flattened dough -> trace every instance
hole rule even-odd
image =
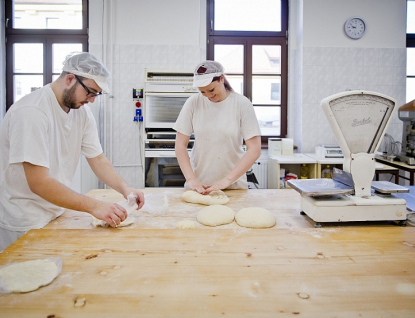
[[[230,223],[234,220],[235,216],[234,211],[230,208],[226,206],[220,205],[211,205],[206,207],[205,207],[200,210],[197,215],[197,221],[202,224],[208,226],[217,226]]]
[[[276,223],[274,215],[269,211],[265,209],[257,207],[246,207],[248,208],[243,208],[235,214],[235,220],[237,224],[243,227],[254,228],[266,228],[273,227]]]
[[[28,292],[33,291],[42,286],[50,284],[58,275],[60,271],[55,261],[44,259],[15,263],[4,267],[0,269],[0,279],[1,283],[8,292]]]
[[[187,202],[192,203],[208,205],[213,205],[226,204],[230,201],[228,197],[224,192],[220,190],[216,191],[212,191],[211,193],[207,195],[203,195],[197,192],[192,190],[188,190],[182,194],[182,198]]]
[[[107,222],[98,219],[93,216],[91,216],[92,218],[92,223],[94,227],[99,227],[97,226],[105,227],[109,227],[109,225]],[[129,215],[126,219],[118,224],[117,227],[125,227],[130,225],[134,223],[134,217],[130,216]]]
[[[197,227],[195,222],[190,220],[184,220],[182,221],[181,221],[176,224],[176,228],[181,229],[195,229]]]

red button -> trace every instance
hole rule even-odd
[[[141,104],[138,100],[135,105],[137,106],[135,107],[140,107],[141,105]]]

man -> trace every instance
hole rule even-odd
[[[72,181],[81,153],[85,156],[95,175],[103,182],[120,193],[126,198],[132,192],[135,196],[139,210],[144,205],[144,195],[141,191],[131,188],[116,172],[112,165],[103,153],[99,140],[95,121],[89,107],[84,105],[95,100],[97,96],[110,91],[107,83],[110,73],[100,61],[90,53],[80,52],[69,54],[64,61],[63,71],[58,79],[20,99],[8,110],[0,127],[0,252],[30,229],[41,228],[63,213],[64,209],[69,209],[87,212],[115,227],[127,217],[127,211],[118,204],[100,201],[74,192],[69,187]]]

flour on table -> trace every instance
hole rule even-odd
[[[234,211],[230,208],[226,206],[220,205],[211,205],[201,209],[197,214],[197,221],[202,224],[208,226],[217,226],[233,222],[235,215]]]
[[[138,206],[136,202],[136,196],[135,197],[134,193],[130,193],[127,198],[129,199],[128,200],[118,203],[120,205],[127,210],[127,218],[123,221],[118,224],[117,227],[123,227],[128,226],[134,223],[135,219],[130,214],[136,210]],[[92,225],[95,227],[101,226],[103,227],[107,227],[111,226],[106,222],[98,219],[91,215],[92,219]]]
[[[41,287],[49,284],[59,275],[60,271],[56,261],[45,259],[40,259],[38,260],[34,260],[16,263],[0,268],[0,290],[7,292],[11,292],[22,293],[36,290]]]
[[[193,229],[197,227],[195,222],[190,220],[184,220],[182,221],[181,221],[176,224],[176,228],[181,229]]]
[[[226,204],[230,201],[228,197],[224,192],[220,190],[216,191],[212,191],[212,192],[206,195],[204,195],[192,190],[188,190],[182,194],[182,198],[187,202],[192,203],[208,205]]]
[[[274,215],[269,211],[265,209],[257,207],[246,207],[248,208],[243,208],[235,214],[235,220],[237,224],[243,227],[254,228],[266,228],[273,227],[276,223]]]
[[[107,227],[111,226],[106,222],[98,219],[93,216],[91,216],[92,218],[92,225],[95,227],[101,226],[102,227]],[[134,223],[134,217],[130,216],[129,215],[126,219],[118,224],[117,227],[125,227],[130,225]]]

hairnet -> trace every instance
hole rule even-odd
[[[107,82],[110,76],[110,73],[106,67],[95,56],[90,53],[86,52],[72,52],[67,55],[63,64],[62,70],[70,73],[94,80],[96,83],[104,92],[109,93],[110,91],[109,87]]]
[[[224,74],[224,68],[219,62],[207,60],[201,63],[195,68],[193,80],[193,87],[204,87],[208,85],[212,82],[213,78]]]

